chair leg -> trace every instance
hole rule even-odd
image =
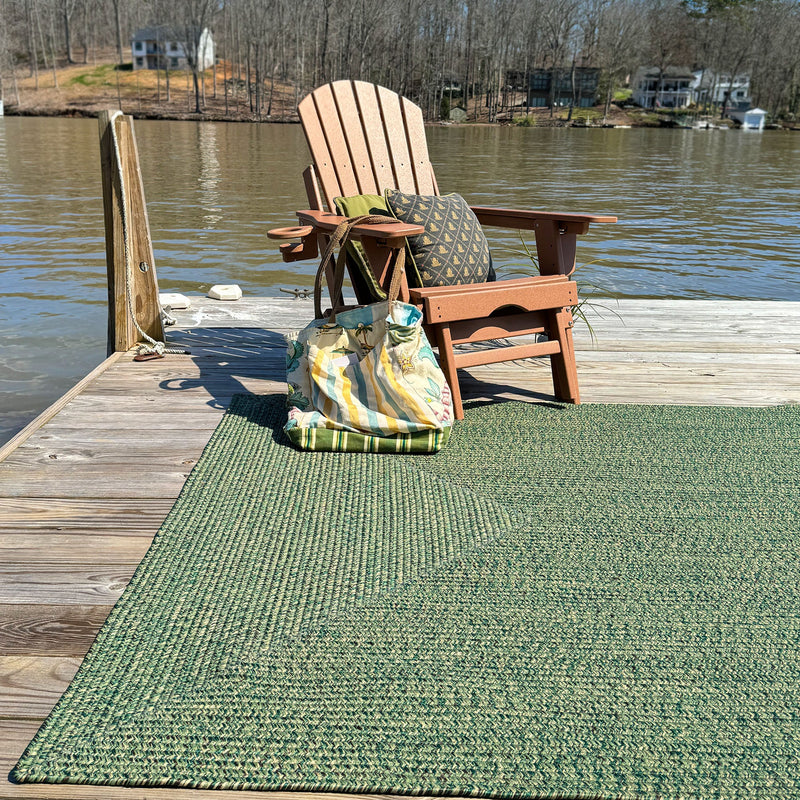
[[[454,353],[449,324],[444,323],[435,326],[436,330],[436,338],[441,366],[451,391],[454,420],[463,420],[464,414],[456,367],[454,361]]]
[[[551,356],[551,367],[556,398],[565,402],[580,404],[577,370],[572,332],[573,319],[570,309],[563,309],[551,315],[551,336],[555,336],[560,345],[560,352]]]

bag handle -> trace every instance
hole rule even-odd
[[[346,259],[346,243],[355,225],[366,224],[397,223],[397,219],[382,215],[363,215],[348,219],[339,224],[330,237],[316,274],[314,288],[315,319],[322,319],[321,299],[322,291],[322,283],[329,261],[333,260],[333,253],[336,247],[341,247],[334,266],[332,285],[328,286],[332,305],[341,294],[344,280]],[[398,299],[405,261],[405,246],[397,249],[390,285],[387,297],[389,304],[394,303]],[[335,309],[329,317],[331,323],[335,321]]]

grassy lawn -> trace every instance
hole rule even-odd
[[[92,115],[105,108],[118,108],[135,115],[174,118],[194,117],[195,105],[192,75],[185,70],[169,70],[169,99],[167,99],[167,82],[164,70],[133,70],[131,62],[117,64],[112,53],[95,63],[65,65],[56,69],[55,77],[52,69],[40,69],[38,76],[18,75],[20,108],[27,113],[42,114],[70,114],[75,112]],[[244,81],[234,81],[231,65],[220,64],[204,73],[205,91],[204,116],[219,119],[252,119]],[[293,88],[277,84],[273,101],[273,116],[280,118],[293,113],[296,100]],[[226,77],[228,90],[226,99],[225,84]]]

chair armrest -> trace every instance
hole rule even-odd
[[[370,266],[379,284],[388,291],[394,267],[406,244],[406,237],[422,234],[426,229],[422,226],[397,221],[384,223],[366,223],[355,225],[350,231],[351,238],[360,239]],[[307,209],[296,212],[302,226],[310,226],[313,232],[304,241],[316,240],[321,236],[329,246],[331,239],[330,237],[342,223],[348,222],[350,218],[323,211]],[[404,271],[401,275],[400,295],[399,300],[407,302],[409,289]],[[333,280],[329,275],[329,287]],[[285,252],[283,260],[288,260]]]
[[[617,222],[617,217],[609,215],[558,213],[487,207],[471,207],[481,224],[523,230],[535,230],[538,264],[541,275],[571,275],[575,268],[576,258],[577,235],[588,233],[590,223]]]
[[[484,225],[526,230],[535,230],[543,224],[551,225],[556,223],[560,231],[567,233],[582,234],[587,232],[591,223],[617,223],[617,217],[609,215],[547,212],[532,210],[525,210],[476,206],[471,208],[481,224]]]
[[[286,242],[279,247],[284,262],[312,259],[318,256],[318,235],[332,234],[342,222],[346,222],[348,218],[320,210],[303,210],[296,212],[300,222],[299,226],[272,229],[266,233],[269,238],[277,240],[301,239],[300,243]],[[350,233],[352,238],[369,240],[370,245],[386,247],[392,250],[402,248],[405,244],[406,237],[423,233],[425,227],[399,222],[394,223],[366,224],[355,226]]]
[[[351,236],[358,238],[367,237],[377,240],[385,240],[385,245],[391,248],[403,247],[407,236],[419,235],[425,231],[423,226],[399,222],[393,223],[367,224],[357,225],[352,229]],[[347,221],[347,217],[337,215],[329,212],[314,210],[304,210],[296,212],[301,225],[311,225],[317,233],[325,234],[332,233],[343,222]]]

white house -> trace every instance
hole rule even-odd
[[[165,25],[137,30],[131,42],[134,70],[143,69],[179,69],[186,68],[187,62],[184,44],[174,28]],[[198,46],[198,69],[202,71],[211,67],[215,60],[215,48],[213,38],[209,30],[204,28],[199,37]]]
[[[728,105],[734,107],[750,103],[750,75],[745,73],[733,76],[723,73],[716,73],[708,69],[695,71],[691,87],[693,102],[699,105],[709,103],[720,107],[727,100]]]
[[[687,68],[669,66],[662,71],[655,67],[640,67],[636,70],[632,84],[632,98],[634,102],[645,108],[683,108],[688,107],[691,101],[691,84],[695,75]]]

